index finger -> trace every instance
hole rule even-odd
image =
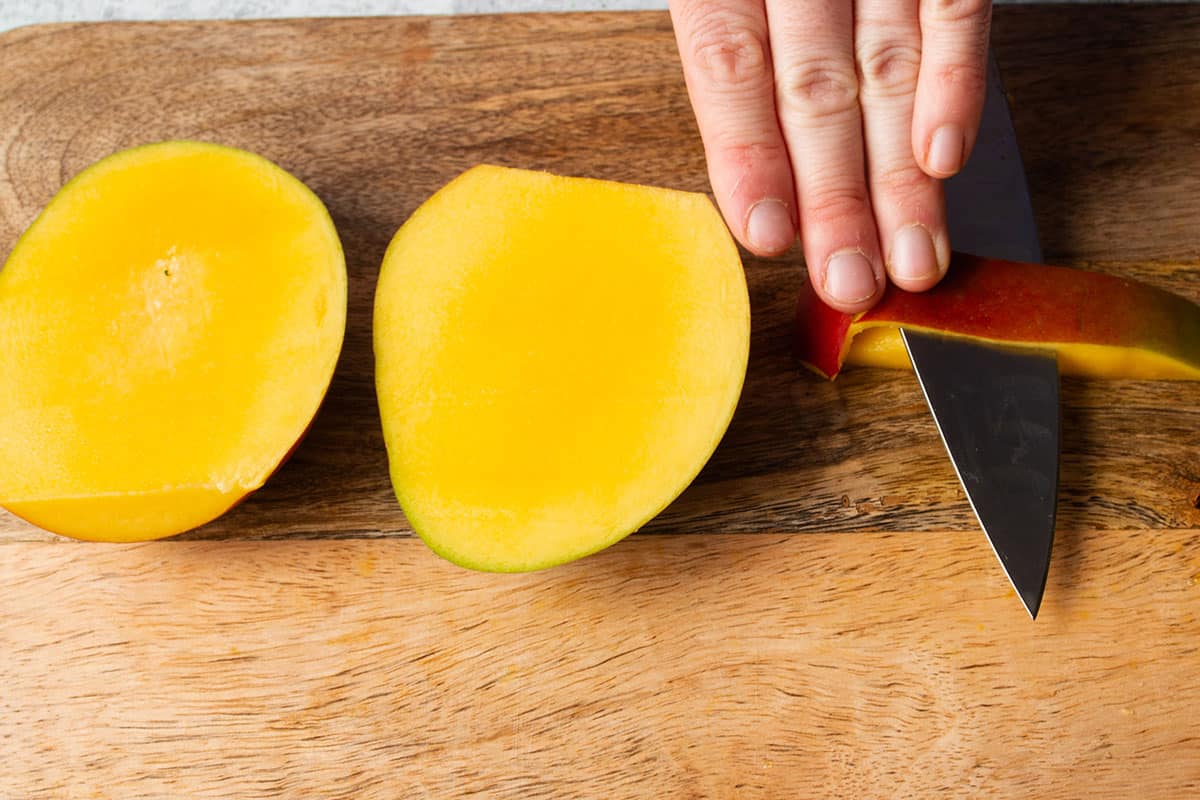
[[[671,0],[670,8],[687,87],[705,148],[709,175],[717,203],[735,237],[751,251],[761,255],[775,255],[787,250],[796,237],[795,195],[790,161],[775,113],[775,94],[765,8],[762,0]]]

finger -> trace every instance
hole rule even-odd
[[[986,70],[991,9],[990,0],[920,0],[920,18],[923,51],[915,103],[912,132],[914,153],[927,174],[943,178],[957,173],[966,162],[975,141],[986,90]]]
[[[788,249],[796,238],[794,187],[786,149],[774,111],[774,86],[764,5],[761,0],[672,0],[670,8],[688,90],[704,144],[710,179],[719,206],[735,237],[751,251],[761,255],[776,255]]]
[[[853,8],[847,0],[766,0],[767,16],[776,76],[776,102],[777,112],[796,178],[801,238],[810,276],[815,290],[829,306],[848,312],[865,310],[879,298],[885,281],[865,178],[862,134],[853,51]]]
[[[857,0],[855,8],[855,47],[860,83],[860,106],[862,111],[869,190],[887,271],[893,283],[905,290],[921,291],[932,287],[942,277],[949,262],[949,243],[946,231],[944,203],[939,182],[923,171],[914,157],[911,136],[914,104],[921,61],[921,33],[915,3],[910,0]]]

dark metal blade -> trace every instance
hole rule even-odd
[[[901,331],[923,391],[967,497],[996,554],[1031,617],[1036,617],[1045,587],[1053,538],[1057,494],[1060,429],[1057,362],[1053,354],[1039,356],[942,337]]]
[[[981,256],[1041,264],[1042,253],[1020,152],[997,62],[994,57],[989,58],[987,91],[980,128],[972,154],[962,170],[944,183],[948,228],[953,249]]]
[[[935,421],[977,518],[1026,609],[1035,619],[1044,591],[1054,534],[1058,476],[1059,436],[1058,372],[1053,353],[1018,352],[901,329],[901,333]],[[995,57],[989,59],[987,94],[980,129],[972,155],[963,170],[945,184],[948,224],[953,248],[975,255],[1038,263],[1042,255],[1018,145]]]

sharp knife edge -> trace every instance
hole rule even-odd
[[[1019,352],[901,328],[901,334],[940,435],[973,510],[991,546],[1031,618],[1036,618],[1045,588],[1053,540],[1057,497],[1060,427],[1057,364],[1052,353]],[[1018,145],[995,55],[989,57],[987,94],[980,129],[971,158],[961,172],[945,184],[948,225],[954,248],[981,256],[1038,263],[1042,256]]]

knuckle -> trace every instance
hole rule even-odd
[[[763,79],[768,69],[768,46],[765,38],[749,20],[713,5],[701,3],[696,5],[686,23],[689,60],[715,89],[736,90]]]
[[[947,63],[939,66],[936,72],[937,82],[941,88],[951,92],[982,95],[986,86],[986,74],[983,65],[978,65],[961,63],[951,64]]]
[[[787,159],[787,149],[781,139],[774,143],[769,140],[735,137],[729,133],[718,133],[713,138],[713,148],[720,151],[728,161],[740,163],[755,163],[772,162],[781,158]]]
[[[777,92],[781,109],[806,117],[815,118],[835,116],[856,108],[858,100],[858,80],[854,70],[850,64],[835,59],[808,59],[795,62],[782,69],[778,77]]]
[[[934,7],[935,13],[938,19],[947,22],[961,22],[976,21],[982,18],[989,16],[992,4],[990,0],[936,0]]]
[[[914,163],[888,169],[872,181],[874,185],[885,197],[890,198],[894,201],[899,201],[921,195],[933,188],[935,180],[929,176]]]
[[[921,54],[919,47],[895,41],[885,41],[863,44],[857,55],[857,63],[860,80],[864,92],[869,91],[888,93],[913,91],[916,85],[920,68]]]
[[[720,154],[720,158],[725,162],[748,171],[765,165],[788,164],[788,152],[782,141],[758,141],[732,138],[726,135],[718,134],[713,138],[712,145],[713,151]]]
[[[825,226],[848,221],[857,221],[870,215],[869,200],[865,188],[841,187],[812,192],[807,196],[802,198],[802,213],[807,223]]]

